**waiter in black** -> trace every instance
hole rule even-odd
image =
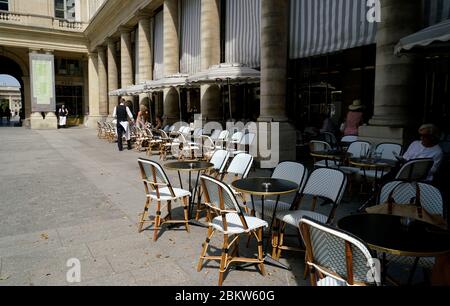
[[[125,104],[125,100],[122,98],[120,101],[119,105],[115,108],[113,113],[113,117],[117,119],[117,125],[118,145],[119,151],[123,151],[123,144],[122,142],[124,133],[126,138],[128,146],[128,150],[132,149],[131,145],[131,141],[130,128],[129,120],[134,123],[134,119],[132,114],[129,108]]]

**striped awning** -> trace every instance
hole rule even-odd
[[[154,72],[153,77],[155,80],[160,79],[164,77],[164,24],[163,11],[162,11],[155,15],[154,20]]]
[[[180,47],[181,51],[180,66],[180,72],[186,74],[195,74],[201,70],[201,47],[200,43],[201,11],[201,0],[182,0],[181,5],[181,38]]]
[[[369,23],[366,17],[368,9],[366,0],[296,0],[291,1],[290,47],[290,58],[293,59],[306,57],[334,52],[342,50],[375,43],[376,29],[376,23]]]
[[[428,47],[433,44],[437,44],[450,41],[450,19],[443,22],[439,23],[413,34],[401,39],[395,48],[395,55],[403,52],[407,52],[413,49],[419,49],[423,48]],[[448,44],[446,48],[448,50]]]
[[[145,84],[145,92],[161,91],[167,88],[176,87],[174,88],[187,86],[186,81],[188,77],[188,75],[184,74],[175,74],[158,80],[152,81],[147,81]]]
[[[260,82],[260,71],[253,69],[242,64],[234,64],[224,63],[219,65],[215,65],[211,67],[206,71],[201,72],[188,78],[186,82],[190,84],[194,83],[209,84],[225,83],[235,84],[256,83]]]
[[[260,0],[227,0],[226,9],[225,50],[225,61],[229,63],[241,63],[253,68],[260,67],[260,49],[260,23],[261,5]]]

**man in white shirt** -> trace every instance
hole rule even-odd
[[[440,166],[442,162],[443,158],[443,152],[439,144],[440,133],[438,129],[435,125],[429,124],[425,124],[419,128],[419,132],[421,140],[413,142],[410,146],[407,151],[403,156],[406,161],[423,158],[429,158],[434,160],[434,164],[427,177],[427,181],[433,181],[434,177]]]
[[[127,142],[128,146],[128,150],[131,150],[131,141],[130,128],[128,118],[134,123],[134,119],[132,114],[129,108],[125,104],[125,100],[122,98],[119,105],[115,108],[113,114],[113,118],[117,118],[117,127],[118,141],[118,145],[119,151],[123,151],[123,146],[122,139],[124,132]]]

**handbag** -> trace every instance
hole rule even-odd
[[[389,195],[387,203],[382,204],[367,208],[366,211],[367,213],[376,214],[382,214],[393,215],[417,220],[437,226],[443,229],[447,229],[447,224],[445,220],[442,216],[436,214],[432,214],[422,207],[420,197],[421,193],[419,184],[415,182],[416,191],[416,195],[414,204],[401,204],[395,203],[394,196],[396,189],[400,186],[404,184],[410,184],[406,182],[398,185],[394,188]]]

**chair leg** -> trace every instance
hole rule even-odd
[[[224,239],[222,251],[222,255],[220,263],[219,279],[218,286],[222,286],[224,277],[224,274],[226,270],[228,261],[228,235],[224,235]]]
[[[206,255],[208,247],[209,247],[210,241],[215,231],[210,227],[208,227],[208,235],[206,240],[204,243],[202,248],[202,252],[197,266],[197,271],[199,272],[202,270],[203,266],[204,258]]]
[[[275,219],[273,223],[272,234],[272,258],[276,258],[278,250],[279,235],[279,231],[280,221],[276,219]]]
[[[189,234],[190,233],[189,222],[189,214],[188,210],[189,206],[189,197],[184,197],[183,200],[184,212],[185,224],[186,230]]]
[[[156,241],[157,241],[161,223],[161,203],[159,200],[157,203],[157,207],[155,220],[154,229],[154,235],[153,240]]]
[[[279,234],[278,242],[277,247],[277,253],[275,259],[278,260],[281,256],[282,248],[284,241],[284,234],[286,226],[286,223],[280,221]]]
[[[259,228],[258,231],[257,237],[258,243],[258,260],[262,261],[261,262],[258,266],[261,274],[264,276],[266,275],[264,263],[263,242],[264,237],[263,236],[263,228]]]
[[[143,213],[142,214],[138,230],[138,233],[141,233],[143,230],[143,226],[145,222],[145,220],[148,214],[148,210],[151,203],[151,199],[149,198],[147,198]]]

